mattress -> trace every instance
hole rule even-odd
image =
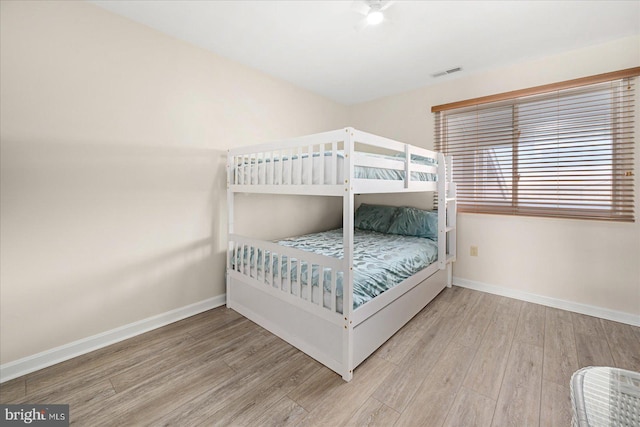
[[[235,171],[238,176],[238,183],[246,185],[279,185],[283,184],[304,185],[312,184],[317,185],[323,184],[328,185],[344,182],[344,152],[338,151],[336,158],[336,169],[332,172],[331,152],[325,152],[323,157],[318,153],[314,153],[310,158],[308,154],[261,159],[252,159],[236,166]],[[405,180],[405,172],[402,170],[373,167],[355,166],[354,171],[354,177],[358,179]],[[412,181],[436,181],[437,177],[436,173],[417,172],[413,171],[410,176]],[[435,159],[417,156],[412,156],[412,162],[421,165],[435,165]],[[397,157],[365,153],[366,156],[389,160],[403,160],[403,157]],[[311,165],[311,182],[309,182],[309,169]],[[331,179],[335,174],[335,182]]]
[[[354,269],[353,274],[354,286],[353,305],[355,309],[425,268],[437,260],[437,243],[430,239],[354,229]],[[290,271],[287,271],[287,256],[273,256],[267,251],[245,249],[243,256],[244,273],[271,285],[271,271],[273,271],[274,283],[280,283],[274,279],[282,277],[282,288],[297,296],[299,291],[304,299],[308,299],[310,293],[313,302],[318,304],[321,298],[323,307],[331,308],[331,298],[330,285],[332,277],[328,269],[323,270],[323,293],[319,290],[320,274],[318,266],[312,267],[311,277],[312,291],[308,291],[308,265],[303,262],[298,276],[298,262],[293,257],[290,261]],[[344,255],[342,229],[328,231],[285,239],[276,242],[281,245],[341,259]],[[343,295],[342,274],[336,276],[337,287],[335,296],[337,311],[342,312],[342,301]],[[235,253],[234,266],[240,261],[241,253]],[[300,276],[300,287],[296,281]]]

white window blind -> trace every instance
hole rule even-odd
[[[453,156],[453,178],[457,183],[459,212],[470,212],[628,221],[634,221],[634,174],[635,76],[537,94],[436,111],[435,136],[437,150]]]

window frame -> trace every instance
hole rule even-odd
[[[485,97],[436,106],[431,109],[435,114],[435,149],[454,156],[454,179],[456,181],[455,154],[451,153],[448,133],[449,119],[454,114],[476,113],[489,111],[493,108],[510,108],[512,124],[506,133],[511,133],[511,173],[509,186],[510,202],[508,207],[502,206],[497,202],[487,202],[497,187],[493,186],[490,191],[485,190],[479,197],[473,196],[473,203],[458,201],[459,212],[490,213],[513,215],[605,220],[635,222],[635,190],[633,186],[633,177],[636,172],[633,149],[635,144],[633,132],[631,135],[631,142],[618,142],[630,137],[618,138],[617,126],[628,125],[630,114],[634,117],[629,120],[634,127],[637,123],[637,115],[633,116],[633,107],[636,95],[632,81],[640,72],[640,66],[631,69],[542,86]],[[548,196],[548,188],[538,183],[539,191],[545,197],[535,198],[535,191],[523,190],[522,175],[524,157],[521,153],[524,144],[522,140],[523,124],[520,120],[520,113],[524,106],[532,105],[539,100],[546,102],[554,96],[560,99],[569,99],[574,91],[565,89],[585,90],[585,93],[596,93],[600,90],[609,90],[608,96],[612,97],[611,108],[605,112],[611,115],[611,124],[604,128],[615,130],[610,141],[611,152],[610,169],[606,169],[610,174],[608,179],[602,179],[603,183],[611,182],[611,190],[604,188],[602,192],[589,188],[592,192],[582,196],[574,196],[573,192],[579,193],[579,184],[559,184],[556,198],[557,204],[565,203],[565,207],[544,204],[555,199]],[[557,174],[553,175],[558,183],[561,176],[575,177],[585,173],[593,177],[598,176],[593,174],[598,168],[591,164],[601,154],[595,154],[587,150],[580,153],[579,149],[590,148],[589,143],[579,148],[573,148],[568,150],[571,157],[582,158],[582,163],[576,160],[578,171],[566,176],[567,170],[556,166]],[[477,141],[481,138],[487,138],[485,133],[477,131],[476,137],[476,152],[471,154],[473,164],[472,179],[463,180],[457,184],[464,186],[477,185],[478,145],[482,150],[492,146],[491,141],[483,140],[481,145]],[[613,85],[610,89],[601,89],[597,86],[589,87],[603,83],[612,83],[617,81],[629,81],[628,86],[632,96],[630,104],[625,103],[621,108],[615,97],[627,95],[622,92],[618,93]],[[536,152],[528,148],[527,151],[535,157],[548,153],[547,149]],[[472,144],[464,141],[465,137],[460,137],[463,141],[453,141],[459,154],[459,145]],[[559,151],[556,163],[560,165],[563,154]],[[533,166],[546,173],[544,165],[538,167],[534,162]],[[503,136],[494,146],[505,145],[499,141],[506,141]],[[546,124],[545,119],[540,119],[535,125]],[[597,110],[593,115],[602,115],[602,110]],[[556,131],[566,129],[557,124]],[[565,147],[571,147],[571,141],[564,143]],[[486,173],[492,169],[485,167],[482,171]],[[625,110],[619,111],[619,108],[631,109],[631,113]],[[542,115],[546,115],[548,110],[540,110]],[[467,165],[463,171],[466,175],[469,171]],[[535,178],[531,182],[532,187],[536,186]],[[602,199],[610,193],[610,200]],[[472,147],[463,153],[473,152]],[[580,208],[581,203],[589,206]],[[573,132],[573,124],[568,129]],[[570,200],[566,197],[577,197]],[[568,189],[573,186],[578,189]],[[620,117],[624,118],[620,124]],[[535,142],[529,144],[534,147]],[[594,151],[608,151],[599,149]],[[588,137],[577,142],[589,139]]]

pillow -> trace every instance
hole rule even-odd
[[[436,240],[438,236],[438,216],[437,211],[431,211],[423,210],[411,207],[400,207],[396,215],[386,233],[428,238]]]
[[[354,226],[362,230],[368,230],[387,233],[398,208],[393,206],[371,205],[362,203],[358,208],[355,214]]]

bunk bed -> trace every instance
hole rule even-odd
[[[452,275],[451,264],[456,258],[456,185],[452,182],[451,160],[442,154],[350,128],[348,128],[283,141],[229,150],[227,160],[228,234],[226,305],[260,325],[341,375],[346,382],[351,380],[354,369],[413,317],[446,286],[451,286]],[[343,199],[342,229],[273,242],[234,233],[234,197],[238,193],[334,196]],[[423,197],[431,197],[437,192],[437,209],[431,212],[419,211],[414,208],[362,205],[355,211],[355,195],[361,194],[427,192]],[[386,266],[378,276],[393,283],[383,286],[371,286],[370,280],[376,266],[389,256],[405,253],[411,245],[428,249],[431,254],[409,256],[421,259],[393,280]],[[404,214],[437,216],[431,239],[396,230],[389,238],[390,228],[399,226],[393,220]],[[373,288],[372,293],[363,296],[361,282],[364,274],[365,288]]]

